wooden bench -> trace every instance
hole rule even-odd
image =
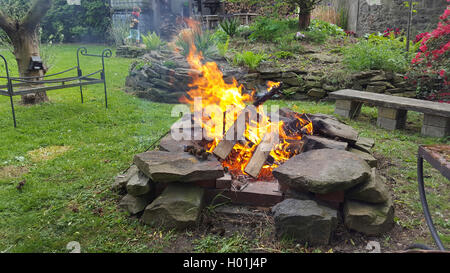
[[[335,114],[343,116],[347,118],[356,118],[359,114],[363,103],[369,103],[378,106],[378,112],[377,125],[383,128],[390,130],[401,129],[405,127],[407,115],[407,111],[412,111],[424,113],[423,125],[421,131],[423,136],[444,137],[450,135],[450,104],[434,102],[416,99],[400,97],[360,91],[346,89],[334,92],[330,94],[330,98],[336,99]]]

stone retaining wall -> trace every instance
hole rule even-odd
[[[374,70],[339,76],[334,76],[333,71],[328,72],[318,71],[309,71],[305,69],[293,67],[275,67],[269,62],[263,62],[257,70],[251,71],[245,68],[232,66],[223,59],[214,60],[222,71],[226,82],[231,83],[233,78],[243,85],[245,91],[257,90],[259,92],[265,90],[267,81],[279,81],[283,82],[282,98],[294,100],[305,100],[310,99],[315,100],[326,99],[328,93],[341,89],[349,88],[357,90],[408,97],[416,97],[415,89],[409,86],[401,74]],[[189,90],[188,84],[191,83],[191,73],[200,73],[191,69],[183,56],[168,51],[158,52],[154,51],[145,55],[138,61],[133,64],[126,81],[127,91],[134,93],[139,97],[159,102],[178,103],[180,97]]]
[[[172,103],[178,103],[181,96],[185,94],[189,89],[188,84],[191,83],[191,75],[200,72],[191,69],[184,56],[168,51],[162,51],[160,52],[152,51],[143,56],[140,60],[132,64],[129,75],[126,80],[127,91],[135,94],[139,97],[159,102]],[[225,82],[231,83],[233,78],[240,82],[243,80],[243,76],[247,74],[247,70],[240,68],[232,67],[223,59],[218,60],[214,60],[218,65],[223,74]]]

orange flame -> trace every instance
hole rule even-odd
[[[192,83],[188,85],[191,89],[181,98],[180,102],[190,105],[192,112],[201,112],[201,115],[194,115],[195,121],[202,125],[206,138],[211,140],[206,147],[211,153],[221,141],[225,133],[235,122],[239,113],[243,111],[248,103],[253,101],[253,94],[243,94],[243,86],[238,84],[234,77],[231,84],[225,82],[222,73],[215,62],[202,63],[202,53],[197,51],[192,38],[194,31],[201,31],[197,23],[191,21],[187,22],[191,29],[183,30],[180,34],[184,40],[190,42],[190,51],[187,60],[193,71],[189,74],[192,79]],[[293,135],[286,131],[283,121],[273,124],[263,111],[263,107],[257,106],[258,122],[252,120],[246,123],[246,127],[244,133],[245,141],[238,141],[227,159],[223,162],[223,166],[228,168],[234,175],[245,174],[245,168],[250,161],[256,149],[266,134],[270,133],[271,128],[277,128],[282,143],[275,143],[270,153],[273,160],[273,164],[267,164],[261,169],[258,179],[267,179],[272,177],[272,170],[299,152],[290,148],[294,143],[298,143],[302,138],[301,134]],[[299,125],[305,128],[307,133],[312,134],[312,123],[298,116]],[[268,81],[268,92],[282,83]],[[201,98],[200,110],[198,99]]]

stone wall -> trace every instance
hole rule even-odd
[[[403,5],[404,0],[368,0],[364,1],[360,1],[358,25],[357,33],[368,33],[378,31],[382,32],[387,28],[394,28],[407,29],[408,18],[410,10]],[[446,0],[414,0],[419,4],[414,8],[418,11],[413,15],[412,28],[412,33],[415,34],[433,29],[437,24],[439,16],[444,12],[445,8],[448,4]]]
[[[254,88],[261,90],[262,86],[268,81],[282,81],[284,86],[283,93],[285,99],[298,100],[313,100],[326,99],[329,93],[337,90],[350,88],[351,89],[376,93],[382,93],[390,95],[414,98],[417,95],[415,89],[406,82],[403,75],[398,73],[393,73],[377,70],[365,71],[342,76],[333,75],[333,70],[326,73],[319,71],[310,71],[290,68],[284,69],[279,69],[262,65],[256,72],[246,75],[243,79],[245,80],[244,85],[249,89]]]
[[[337,76],[333,71],[313,71],[292,66],[274,67],[270,62],[263,62],[257,70],[249,71],[245,68],[231,66],[224,60],[216,59],[215,61],[223,73],[226,82],[231,83],[234,77],[244,88],[244,92],[249,92],[253,90],[265,92],[267,81],[283,81],[283,88],[281,98],[292,100],[317,100],[326,99],[329,93],[337,90],[349,88],[357,90],[407,97],[416,97],[415,89],[409,86],[401,74],[375,70]],[[179,98],[189,90],[188,84],[191,83],[191,74],[200,72],[191,69],[183,56],[169,51],[157,52],[153,51],[143,56],[131,66],[130,73],[126,81],[127,92],[134,93],[136,96],[158,102],[179,103]]]
[[[346,6],[349,12],[348,21],[348,30],[354,31],[359,35],[378,31],[382,32],[388,28],[398,28],[406,30],[408,21],[409,11],[404,5],[405,0],[326,0],[324,4],[330,3],[335,6]],[[446,0],[413,0],[418,4],[414,7],[418,12],[413,14],[412,29],[413,35],[419,33],[433,29],[436,25],[438,21],[438,17],[444,12],[445,8],[448,4]]]
[[[130,69],[129,75],[126,80],[126,91],[132,93],[141,98],[159,102],[172,103],[178,103],[181,96],[186,94],[189,89],[188,84],[191,83],[191,75],[201,72],[191,69],[184,56],[167,50],[163,50],[160,52],[152,51],[144,55],[137,61],[133,63]],[[231,83],[233,78],[241,82],[247,73],[246,69],[231,67],[224,58],[214,60],[218,65],[223,74],[225,82]]]

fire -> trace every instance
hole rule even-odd
[[[189,84],[190,89],[179,101],[189,105],[194,115],[194,120],[202,126],[205,138],[209,141],[206,148],[209,152],[213,152],[216,147],[222,140],[225,134],[235,122],[238,116],[248,105],[254,101],[254,91],[250,94],[243,93],[243,88],[234,78],[231,84],[224,82],[223,75],[215,62],[202,62],[203,58],[202,53],[197,51],[195,45],[191,42],[187,60],[194,72],[190,74],[193,83]],[[234,176],[246,174],[245,170],[259,144],[263,141],[265,134],[278,133],[282,143],[275,143],[270,153],[272,163],[264,165],[258,177],[260,179],[270,179],[272,175],[272,170],[296,154],[299,150],[291,149],[293,144],[298,144],[303,134],[291,133],[282,121],[275,123],[271,122],[270,118],[265,114],[262,106],[257,106],[256,111],[259,119],[246,121],[244,135],[244,140],[237,141],[228,157],[222,163]],[[198,25],[188,22],[192,28],[181,32],[185,41],[194,41],[188,36],[199,30]],[[308,134],[312,134],[312,125],[310,121],[299,116],[298,123]],[[280,82],[267,82],[267,91],[280,86]],[[194,113],[202,113],[197,115]]]

